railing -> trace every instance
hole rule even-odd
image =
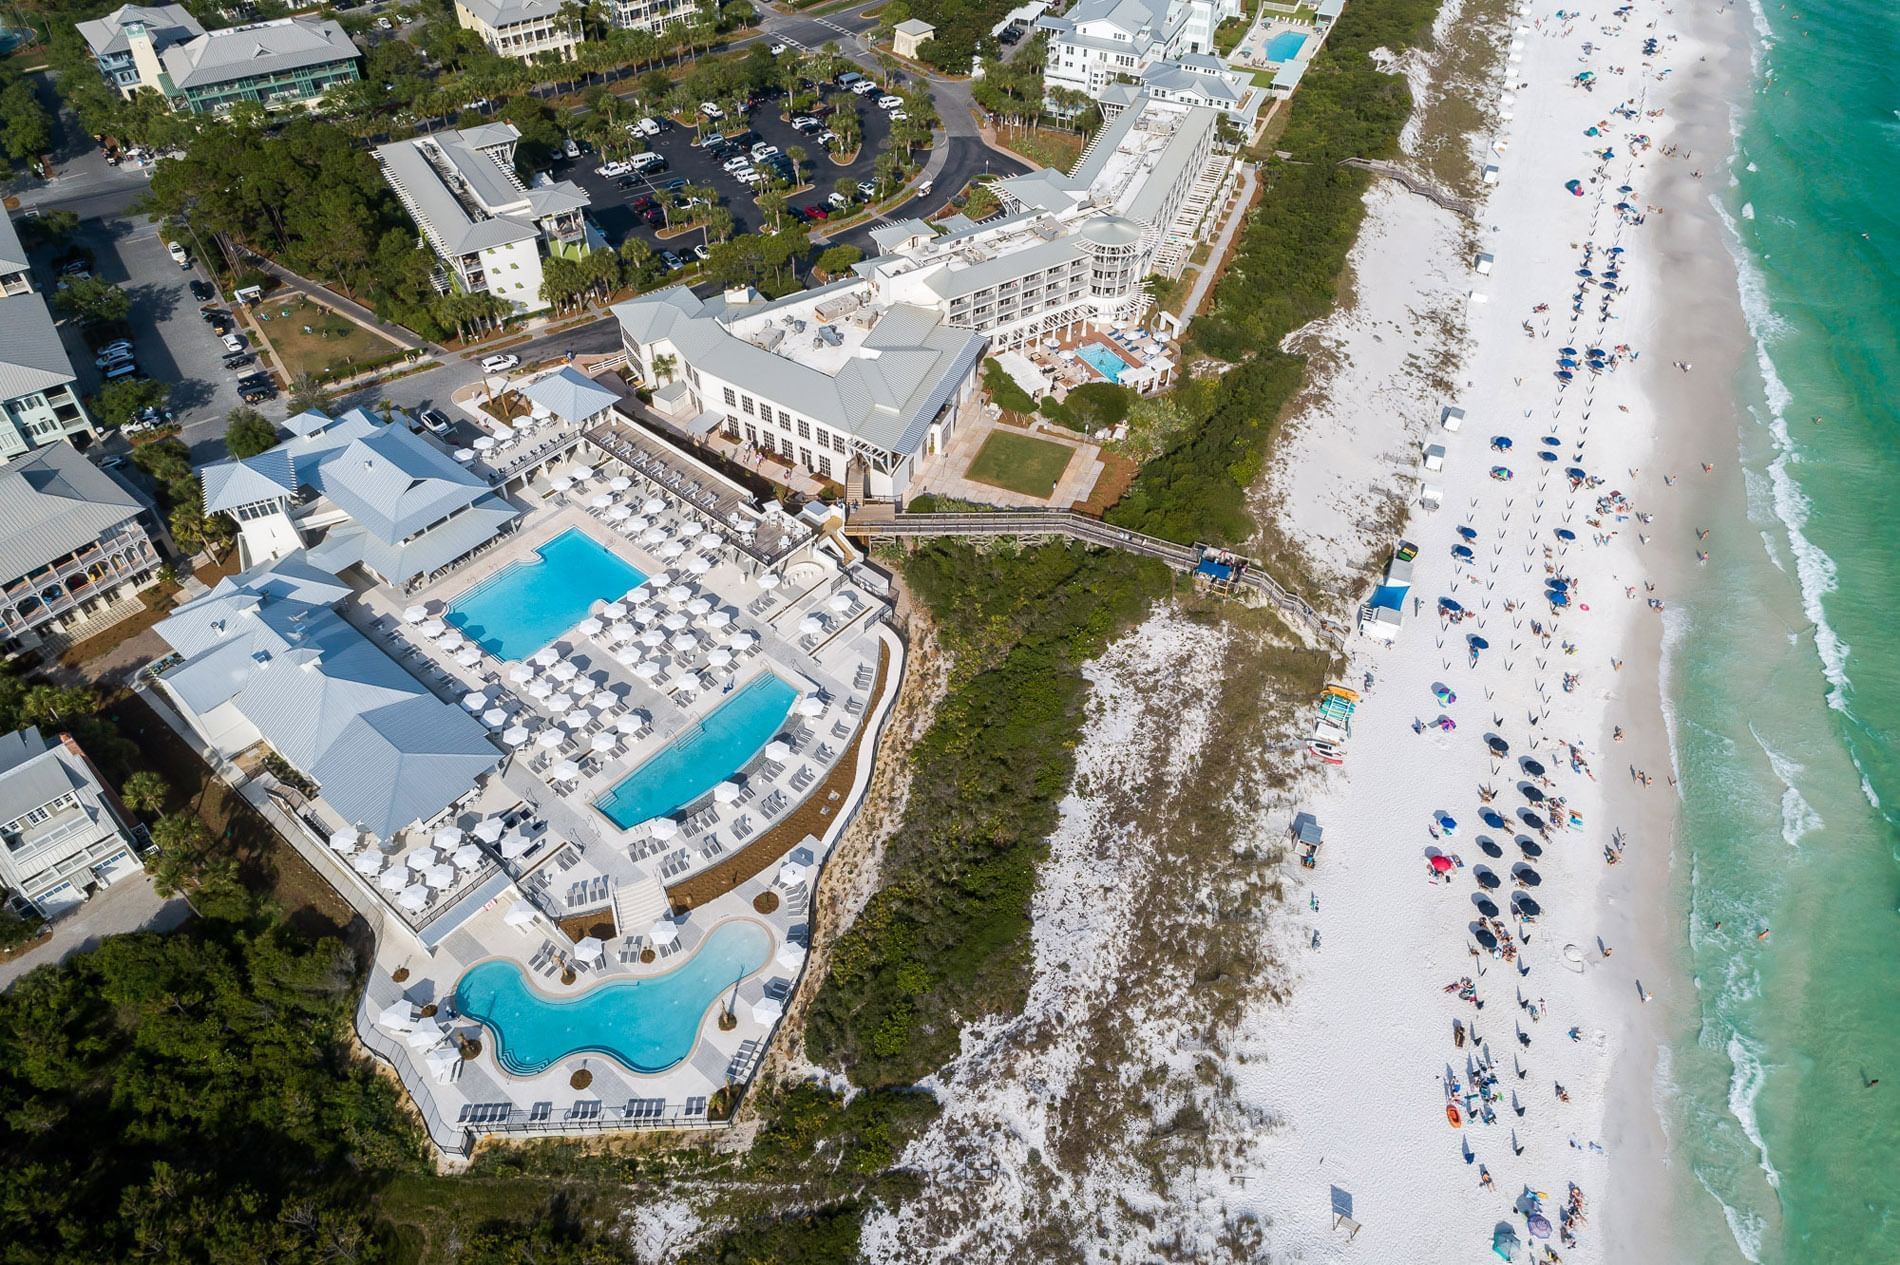
[[[422,1118],[426,1130],[433,1144],[445,1154],[465,1159],[473,1150],[474,1136],[472,1131],[444,1119],[436,1108],[433,1094],[428,1093],[426,1077],[416,1068],[403,1043],[391,1039],[375,1026],[371,1005],[372,990],[366,987],[359,998],[355,1022],[358,1037],[365,1049],[392,1069],[404,1086]],[[393,994],[377,1005],[378,1011],[396,1000],[398,995]]]

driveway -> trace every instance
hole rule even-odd
[[[56,921],[50,937],[0,965],[0,991],[8,988],[19,978],[39,966],[65,961],[70,956],[97,948],[105,937],[145,930],[165,932],[176,929],[190,914],[190,908],[182,896],[166,900],[156,894],[150,876],[139,872],[99,892],[75,910]]]

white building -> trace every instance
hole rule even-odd
[[[0,462],[9,461],[33,449],[75,438],[96,439],[94,427],[74,388],[75,374],[44,297],[29,291],[0,298],[0,415]]]
[[[1148,100],[1107,123],[1071,175],[1045,169],[996,182],[1008,214],[940,237],[923,221],[908,220],[874,231],[873,238],[885,253],[859,264],[856,271],[872,283],[876,302],[933,308],[950,325],[984,333],[994,350],[1010,350],[1076,325],[1134,320],[1148,301],[1142,284],[1153,271],[1167,271],[1163,255],[1191,242],[1205,208],[1193,195],[1216,182],[1228,158],[1216,148],[1216,111]]]
[[[1218,108],[1250,130],[1267,95],[1246,76],[1225,66],[1214,55],[1214,31],[1222,21],[1243,14],[1238,0],[1083,0],[1064,16],[1043,16],[1037,26],[1049,36],[1044,86],[1075,91],[1100,102],[1108,115],[1127,105],[1136,94]]]
[[[459,25],[476,32],[489,47],[499,55],[520,59],[571,60],[582,36],[579,24],[564,14],[564,0],[456,0],[454,7]]]
[[[272,107],[315,104],[331,86],[359,78],[360,52],[338,22],[322,19],[290,17],[207,31],[178,4],[149,7],[125,5],[112,13],[77,25],[103,78],[128,98],[143,90],[161,94],[174,109],[194,113],[217,113],[243,101]]]
[[[23,294],[33,289],[30,264],[11,218],[0,212],[0,297]]]
[[[52,917],[82,903],[91,892],[140,871],[128,819],[87,755],[68,734],[51,743],[31,726],[0,738],[0,887],[43,916]]]
[[[904,493],[922,457],[941,450],[953,429],[959,406],[971,397],[985,340],[971,330],[954,328],[937,312],[917,305],[877,303],[865,281],[850,280],[769,303],[744,290],[705,300],[679,286],[614,306],[630,361],[649,382],[660,384],[655,404],[685,430],[702,435],[715,431],[777,454],[822,477],[843,483],[853,460],[862,464],[865,496],[892,499]]]
[[[444,131],[379,146],[375,152],[385,177],[444,266],[443,289],[451,282],[465,292],[493,294],[511,303],[518,313],[543,307],[541,261],[544,250],[583,253],[589,248],[586,192],[568,180],[527,188],[513,172],[514,153],[520,134],[513,126],[499,122],[459,131]]]

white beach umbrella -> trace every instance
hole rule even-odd
[[[598,636],[604,627],[601,621],[597,618],[591,616],[580,620],[575,629],[578,635],[585,637],[590,637]]]
[[[663,513],[667,507],[667,502],[659,496],[647,497],[640,507],[641,513],[651,516]]]
[[[554,694],[542,705],[551,714],[557,716],[563,715],[574,707],[573,699],[565,694]]]
[[[418,912],[426,906],[429,900],[429,889],[420,883],[405,887],[396,898],[399,906],[410,912]]]
[[[698,648],[698,641],[695,635],[689,631],[683,631],[675,634],[669,641],[669,647],[677,653],[683,654],[692,652]]]
[[[616,730],[623,735],[631,735],[635,733],[647,723],[643,714],[636,712],[631,712],[619,717],[615,723]]]
[[[409,876],[405,867],[399,866],[392,866],[386,870],[382,872],[378,880],[378,885],[382,890],[393,894],[401,891],[409,885]]]
[[[540,649],[532,656],[531,661],[535,666],[546,669],[554,665],[560,660],[560,653],[554,646],[550,645]]]
[[[590,741],[590,749],[597,754],[607,754],[616,750],[619,745],[617,735],[610,731],[603,731],[594,734]]]
[[[419,624],[429,617],[426,605],[420,604],[408,606],[403,612],[402,617],[405,622],[411,624]]]
[[[550,482],[550,486],[553,491],[560,493],[565,493],[573,487],[575,481],[570,477],[564,475],[553,478]]]
[[[670,571],[663,568],[649,576],[645,582],[647,592],[650,597],[672,582],[673,577]]]
[[[669,817],[656,817],[646,823],[649,834],[654,838],[663,841],[675,837],[679,832],[679,822]]]
[[[531,925],[537,917],[536,906],[525,900],[516,900],[504,914],[504,922],[508,925],[518,927]]]
[[[781,944],[775,956],[776,961],[794,972],[803,965],[807,952],[804,947],[791,940],[785,940]]]
[[[614,660],[623,666],[631,667],[638,663],[642,656],[640,648],[635,645],[623,645],[614,651],[613,656]]]
[[[475,868],[481,863],[483,855],[479,847],[473,844],[466,843],[456,848],[451,858],[454,865],[459,869],[468,870]]]
[[[749,632],[741,630],[732,634],[728,639],[728,643],[735,652],[741,652],[749,650],[756,644],[757,639],[755,635]]]
[[[594,936],[585,936],[575,943],[574,949],[575,955],[584,961],[599,961],[603,955],[604,947],[602,940]]]
[[[673,612],[665,616],[661,622],[661,626],[668,631],[676,632],[686,629],[691,622],[683,612]]]
[[[832,612],[843,613],[854,609],[857,604],[852,594],[847,591],[840,591],[831,595],[827,600],[827,606]]]
[[[365,877],[375,877],[383,871],[387,859],[376,849],[366,849],[351,858],[351,866],[359,874]]]
[[[694,597],[686,603],[685,609],[687,614],[697,617],[707,616],[712,611],[712,603],[703,595]]]
[[[405,1043],[413,1049],[424,1050],[442,1043],[446,1035],[446,1028],[432,1020],[422,1022],[405,1037]]]
[[[609,480],[608,487],[615,492],[622,492],[630,489],[632,485],[631,479],[624,475],[617,475]]]
[[[426,1052],[425,1057],[425,1064],[433,1080],[442,1084],[448,1084],[454,1079],[457,1069],[462,1061],[461,1054],[456,1050],[447,1046],[441,1046]]]
[[[538,417],[524,417],[513,420],[512,429],[518,434],[523,434],[534,429]],[[534,410],[537,416],[545,414],[541,406],[537,405]]]
[[[473,441],[473,447],[477,452],[484,453],[492,451],[497,446],[497,441],[493,436],[484,434]]]
[[[689,574],[696,576],[703,576],[710,573],[714,565],[711,561],[703,557],[695,557],[686,562],[686,569]]]
[[[670,944],[678,939],[678,927],[670,921],[663,920],[653,925],[648,934],[648,938],[654,945],[659,946]]]
[[[636,537],[648,529],[652,525],[650,520],[642,516],[635,514],[624,520],[621,526],[622,532],[630,537]]]
[[[425,637],[432,638],[438,637],[448,630],[448,626],[442,619],[433,617],[424,620],[419,626],[419,630]]]
[[[538,679],[528,684],[527,691],[531,698],[538,700],[544,700],[552,696],[555,691],[554,683],[550,680]]]
[[[632,517],[632,511],[626,505],[617,504],[607,508],[603,514],[604,520],[614,523],[624,523]]]
[[[801,618],[797,627],[800,635],[816,635],[824,630],[825,624],[822,618],[815,614],[809,614]]]
[[[663,527],[656,524],[645,529],[640,536],[641,542],[649,546],[656,546],[667,539],[667,534]]]
[[[431,846],[438,849],[452,849],[462,844],[463,833],[459,828],[452,825],[445,825],[435,831],[431,839]]]
[[[343,826],[332,832],[328,839],[328,846],[333,850],[341,853],[353,851],[360,843],[360,832],[355,826]]]
[[[742,789],[738,783],[728,780],[721,782],[714,786],[712,793],[715,801],[722,804],[731,802],[738,797]]]
[[[578,677],[580,670],[572,661],[563,661],[556,664],[549,670],[549,674],[555,681],[563,683],[571,682]]]
[[[470,712],[478,712],[484,709],[489,701],[487,694],[483,691],[472,691],[463,695],[462,704]]]
[[[517,859],[525,854],[533,845],[533,840],[518,830],[509,834],[502,842],[500,846],[503,857],[510,860]]]
[[[623,643],[635,639],[639,634],[639,629],[633,624],[625,620],[618,620],[608,629],[610,640],[616,643]]]
[[[686,552],[685,546],[677,540],[672,540],[660,545],[656,548],[656,556],[669,562],[679,558]]]
[[[507,672],[507,678],[512,684],[524,685],[533,680],[535,676],[535,670],[532,664],[524,662],[515,662],[510,665]]]
[[[625,603],[621,601],[613,601],[604,605],[600,612],[601,618],[610,621],[616,621],[623,620],[628,612]]]
[[[587,700],[589,706],[597,711],[605,711],[619,706],[621,699],[609,688],[604,687],[595,691]]]
[[[762,1024],[774,1024],[785,1014],[782,1001],[771,997],[764,997],[752,1003],[750,1008],[753,1019]]]
[[[430,867],[424,874],[424,880],[429,887],[438,890],[444,890],[453,884],[455,877],[454,869],[450,865],[440,864]]]
[[[662,613],[659,607],[652,603],[648,602],[637,606],[630,612],[630,620],[642,626],[650,625],[660,618]]]
[[[580,775],[580,766],[572,760],[563,760],[555,765],[548,775],[555,781],[569,782],[576,780]]]
[[[770,591],[779,586],[781,580],[777,573],[768,572],[756,578],[756,586],[762,591]]]
[[[729,612],[722,610],[713,610],[706,615],[705,622],[708,628],[716,631],[726,627],[732,622],[732,617]]]
[[[537,736],[536,743],[537,747],[544,750],[552,750],[562,745],[567,739],[567,733],[563,727],[556,725],[545,730]]]
[[[708,665],[714,668],[722,668],[728,666],[732,661],[731,651],[723,647],[719,647],[712,650],[708,655],[707,659]]]
[[[781,762],[788,758],[791,753],[788,745],[783,741],[775,739],[765,745],[763,753],[767,759],[776,762]]]
[[[508,722],[508,714],[503,708],[494,707],[484,710],[480,718],[486,726],[492,729],[502,728]]]
[[[665,643],[665,634],[659,628],[649,628],[640,635],[639,643],[648,648],[657,648]]]
[[[674,605],[679,605],[688,601],[693,595],[693,589],[683,584],[674,584],[667,589],[665,595],[667,600]]]
[[[503,743],[510,747],[518,747],[528,742],[531,736],[530,731],[523,726],[516,724],[508,727],[501,736]]]
[[[451,630],[444,633],[438,640],[438,644],[443,650],[451,652],[457,651],[467,645],[467,638],[458,631]]]
[[[489,817],[484,819],[473,828],[471,832],[476,839],[492,844],[499,840],[504,829],[504,823],[500,817]]]
[[[601,492],[590,498],[589,507],[596,509],[605,509],[615,503],[611,493]]]
[[[382,1009],[378,1014],[375,1021],[376,1025],[392,1031],[405,1032],[413,1030],[416,1022],[416,1007],[405,999],[399,999]]]
[[[825,710],[825,702],[815,695],[808,695],[800,700],[795,708],[800,716],[811,718],[815,718],[822,715]]]
[[[806,866],[795,861],[787,860],[781,863],[775,882],[779,886],[789,888],[798,886],[806,880],[809,872]]]
[[[661,664],[651,660],[646,660],[637,664],[633,669],[635,676],[643,680],[651,680],[659,675],[661,671]]]
[[[473,460],[477,454],[474,449],[464,447],[455,449],[453,454],[454,460],[460,463],[467,463]]]
[[[706,531],[699,536],[696,543],[699,548],[705,550],[713,550],[721,547],[725,542],[723,536],[716,532]]]
[[[455,652],[454,660],[459,667],[472,668],[479,664],[482,656],[480,651],[473,646],[465,646]]]
[[[420,872],[425,870],[436,862],[436,851],[431,847],[424,846],[416,848],[406,855],[404,859],[406,867],[411,871]]]
[[[576,481],[584,481],[594,477],[595,471],[590,465],[580,464],[572,467],[569,472]]]

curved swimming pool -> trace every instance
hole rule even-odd
[[[538,992],[513,960],[491,960],[469,969],[456,984],[454,998],[458,1012],[485,1025],[493,1036],[497,1061],[509,1074],[532,1076],[575,1054],[591,1053],[610,1057],[636,1073],[660,1072],[690,1055],[707,1010],[724,991],[765,964],[771,948],[771,934],[759,924],[740,921],[719,925],[687,962],[663,976],[601,983],[573,998],[555,1000]]]
[[[798,696],[798,690],[768,671],[752,681],[620,781],[594,805],[622,830],[659,816],[668,815],[700,798],[744,767],[781,728]]]

